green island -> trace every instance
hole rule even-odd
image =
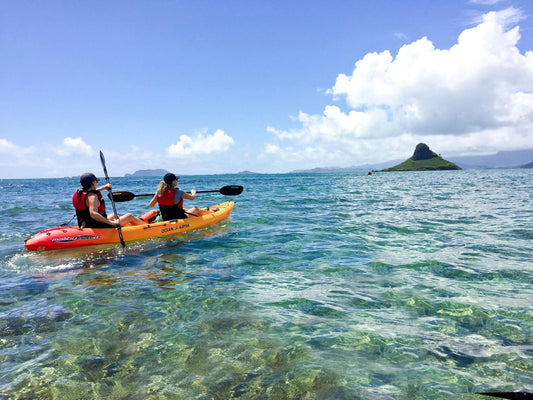
[[[163,169],[148,169],[144,170],[138,170],[136,171],[132,174],[125,174],[125,177],[149,177],[158,176],[162,177],[169,171],[167,171]]]
[[[441,170],[461,170],[461,168],[452,162],[446,160],[432,151],[430,149],[425,143],[419,143],[416,147],[413,156],[407,160],[393,167],[384,169],[381,172],[410,171],[418,171]]]

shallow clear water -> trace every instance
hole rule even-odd
[[[237,202],[230,220],[196,233],[129,244],[125,250],[117,246],[43,253],[26,252],[22,241],[33,233],[68,221],[74,214],[69,197],[78,186],[75,178],[26,181],[0,179],[0,375],[0,398],[127,399],[477,399],[476,391],[533,391],[533,179],[533,172],[525,170],[472,170],[416,173],[241,175],[183,177],[180,182],[184,189],[211,190],[235,183],[246,188],[238,198],[205,193],[186,205],[208,206],[231,198]],[[154,178],[110,178],[115,189],[143,193],[154,191],[159,181]],[[127,203],[116,203],[119,213],[143,214],[150,199],[139,198]]]

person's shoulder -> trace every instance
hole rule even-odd
[[[98,191],[88,191],[86,195],[86,197],[94,197],[92,196],[100,197],[98,196],[102,194]]]

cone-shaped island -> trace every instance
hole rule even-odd
[[[412,157],[405,161],[393,167],[381,170],[385,172],[402,171],[417,171],[440,170],[460,170],[461,168],[455,164],[442,158],[442,157],[430,150],[430,149],[425,143],[419,143],[416,148]]]

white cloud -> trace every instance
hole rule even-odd
[[[18,146],[13,143],[12,142],[2,138],[0,138],[0,153],[3,153],[8,154],[14,152],[16,152],[18,150]]]
[[[0,166],[6,166],[10,167],[15,168],[19,165],[25,166],[34,164],[34,160],[38,159],[40,153],[38,148],[34,146],[22,147],[6,139],[0,138],[0,153],[2,156],[0,159]]]
[[[90,155],[94,153],[93,149],[90,145],[86,144],[83,138],[79,137],[75,138],[67,137],[63,139],[62,145],[55,149],[55,153],[59,155],[67,156],[76,155]]]
[[[405,40],[407,39],[407,35],[403,33],[399,32],[397,32],[393,34],[396,38],[401,40]]]
[[[500,24],[504,29],[508,29],[509,27],[513,27],[526,18],[521,10],[514,7],[510,7],[497,12],[491,12],[484,14],[478,15],[472,18],[471,23],[472,25],[476,25],[481,24],[491,19],[496,19],[498,24]],[[496,0],[495,3],[496,3],[502,0]],[[480,5],[484,3],[479,2]],[[485,4],[492,5],[487,3]]]
[[[199,132],[194,138],[187,135],[181,135],[179,140],[176,144],[172,144],[167,150],[168,155],[174,157],[183,157],[200,155],[204,154],[221,153],[227,151],[230,146],[234,144],[234,140],[220,129],[217,129],[213,135],[207,135]]]
[[[191,138],[183,134],[178,143],[159,153],[155,153],[137,145],[132,145],[115,147],[103,146],[102,150],[105,155],[107,168],[110,176],[122,176],[140,169],[160,168],[175,171],[179,169],[186,174],[195,173],[206,173],[229,172],[222,168],[217,166],[228,165],[224,152],[235,142],[220,129],[210,135],[201,133]],[[25,147],[15,143],[5,138],[0,138],[0,170],[2,174],[1,178],[10,178],[14,177],[27,178],[74,176],[89,171],[101,177],[102,169],[100,159],[93,147],[81,137],[66,137],[58,143],[47,142]],[[164,155],[180,157],[199,155],[203,156],[196,158],[192,157],[177,161]]]
[[[5,177],[32,177],[34,178],[56,176],[68,176],[94,169],[93,165],[99,166],[99,162],[96,164],[96,158],[91,146],[87,145],[81,137],[75,138],[66,137],[60,144],[48,143],[37,144],[25,147],[14,143],[5,139],[0,139],[0,168]]]
[[[494,5],[500,2],[502,2],[502,0],[469,0],[469,3],[475,4],[486,5]]]
[[[286,155],[291,152],[295,158],[312,153],[325,164],[332,153],[339,163],[343,161],[352,165],[356,162],[383,161],[391,158],[400,148],[410,154],[418,141],[425,141],[437,152],[452,151],[460,145],[473,149],[486,149],[488,142],[493,146],[493,150],[516,149],[533,142],[533,52],[520,53],[517,44],[520,38],[519,26],[506,27],[522,17],[518,10],[511,8],[502,11],[485,14],[478,25],[461,33],[456,44],[448,49],[437,49],[429,39],[425,37],[402,47],[394,58],[389,51],[367,54],[355,63],[355,67],[351,74],[339,74],[334,85],[328,92],[336,101],[343,100],[348,108],[346,112],[336,105],[327,105],[321,115],[311,115],[301,112],[295,118],[299,125],[297,129],[283,130],[269,127],[268,131],[275,135],[275,143],[267,146],[266,151]]]

